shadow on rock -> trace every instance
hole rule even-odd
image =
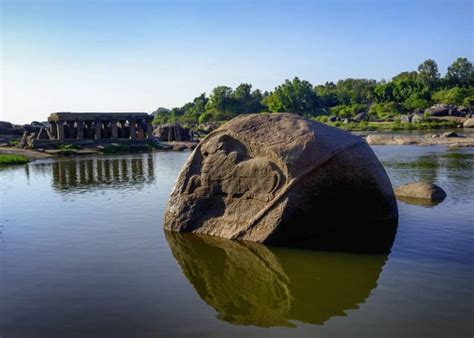
[[[358,309],[358,304],[364,303],[371,291],[376,287],[378,278],[387,259],[387,255],[355,255],[336,253],[318,252],[280,248],[270,248],[258,243],[245,241],[234,241],[212,236],[187,233],[183,234],[165,231],[166,237],[174,256],[186,277],[203,300],[217,311],[219,319],[238,325],[253,325],[263,327],[281,326],[295,327],[294,321],[313,324],[322,324],[333,316],[346,316],[345,310]]]

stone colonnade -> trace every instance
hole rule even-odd
[[[133,140],[148,139],[152,137],[152,127],[151,122],[147,119],[130,119],[126,120],[120,119],[116,119],[102,120],[77,120],[55,121],[50,121],[51,126],[50,131],[52,138],[60,141],[69,140],[85,140],[89,139],[98,141],[103,140],[109,140],[128,139]]]

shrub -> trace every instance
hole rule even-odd
[[[129,145],[117,144],[113,144],[108,146],[107,146],[102,149],[101,152],[105,154],[114,154],[128,152],[130,151],[130,147]]]

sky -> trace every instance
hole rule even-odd
[[[431,58],[437,62],[441,73],[458,57],[466,57],[473,61],[474,49],[473,43],[474,0],[426,0],[266,1],[178,1],[46,0],[42,1],[0,0],[1,25],[0,68],[0,119],[16,123],[28,123],[34,120],[44,121],[51,112],[66,111],[122,111],[151,112],[159,108],[180,106],[219,85],[236,86],[244,82],[263,90],[271,90],[285,80],[297,76],[316,85],[349,77],[358,78],[389,79],[402,71],[415,70],[422,61]]]

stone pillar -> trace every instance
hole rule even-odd
[[[83,140],[84,138],[84,122],[82,121],[77,121],[77,140]]]
[[[52,137],[52,139],[57,139],[58,137],[57,126],[56,122],[52,121],[54,122],[50,122],[50,133]]]
[[[64,126],[62,122],[60,120],[57,124],[57,138],[60,142],[64,141]]]
[[[77,138],[77,133],[75,132],[75,128],[74,126],[75,122],[73,121],[69,121],[67,122],[68,126],[68,134],[66,138],[70,139],[74,139]]]
[[[152,121],[147,121],[147,125],[146,134],[148,139],[151,139],[152,138],[152,134],[153,128],[151,122]]]
[[[101,132],[102,122],[98,120],[96,120],[95,123],[95,138],[98,142],[101,138]]]
[[[131,140],[135,140],[136,138],[136,121],[134,120],[129,120],[130,124],[130,138]]]
[[[117,121],[113,120],[111,122],[111,139],[115,139],[114,140],[118,138],[118,134]]]

